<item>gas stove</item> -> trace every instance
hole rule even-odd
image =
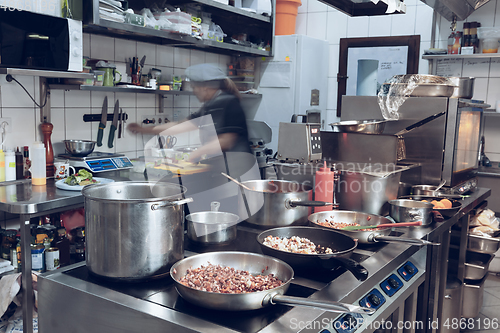
[[[69,324],[83,326],[81,332],[100,331],[99,323],[109,322],[103,325],[117,325],[121,332],[136,332],[138,328],[148,326],[148,332],[163,332],[171,328],[178,332],[240,332],[244,333],[265,332],[320,332],[345,333],[360,332],[377,322],[384,321],[410,298],[414,296],[419,285],[424,281],[426,249],[408,246],[401,243],[375,243],[371,245],[360,245],[350,257],[361,263],[369,272],[368,280],[360,282],[342,267],[328,272],[295,272],[295,277],[286,295],[322,300],[332,300],[376,308],[374,315],[342,314],[315,309],[275,305],[252,311],[230,312],[202,308],[186,301],[179,296],[170,277],[139,283],[121,283],[105,280],[89,272],[84,263],[69,266],[44,278],[42,282],[42,293],[49,291],[51,300],[66,299],[69,293],[75,302],[80,298],[89,314],[82,317],[80,312],[72,315],[70,308],[50,303],[51,312],[40,315],[41,320],[40,327],[53,325],[53,316],[67,320]],[[185,239],[185,256],[215,251],[244,251],[262,253],[255,237],[262,231],[244,222],[239,224],[237,241],[227,245],[202,246]],[[104,313],[102,306],[119,309]],[[49,332],[55,333],[64,332],[51,326]],[[134,325],[128,318],[134,318],[140,322]],[[405,235],[393,231],[392,235]],[[97,316],[92,322],[89,317]],[[349,323],[356,323],[351,328]],[[59,283],[65,287],[58,288]]]

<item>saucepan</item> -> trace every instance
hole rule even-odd
[[[447,194],[443,192],[439,191],[438,186],[430,185],[413,185],[412,188],[412,194],[415,195],[422,195],[432,197],[438,197],[452,199],[461,199],[464,197],[463,196],[456,194]]]
[[[447,208],[438,208],[434,206],[433,210],[438,212],[444,217],[449,218],[456,214],[461,208],[462,206],[461,202],[457,201],[457,200],[440,197],[436,197],[419,195],[410,195],[406,196],[402,196],[398,199],[409,199],[413,200],[422,201],[424,200],[428,202],[436,201],[440,202],[442,200],[449,200],[451,203],[451,207]]]
[[[356,223],[362,226],[368,226],[384,224],[394,224],[394,227],[398,227],[396,223],[389,219],[379,215],[365,213],[352,211],[340,211],[329,211],[314,213],[309,216],[309,222],[313,225],[325,229],[332,230],[335,226],[328,222],[331,221],[352,224]],[[408,238],[389,236],[393,228],[384,228],[376,230],[349,230],[335,229],[336,231],[355,239],[362,244],[371,244],[377,242],[398,242],[421,246],[433,244],[425,240],[413,238]]]
[[[329,124],[332,128],[334,132],[364,133],[367,134],[379,134],[383,133],[386,123],[391,120],[384,120],[370,119],[368,120],[351,120],[338,122]]]
[[[362,265],[350,258],[351,254],[357,246],[357,242],[350,237],[333,230],[324,230],[312,227],[294,227],[280,227],[264,231],[257,236],[257,240],[261,247],[262,253],[275,257],[284,261],[297,270],[310,272],[311,271],[332,270],[339,267],[343,267],[350,271],[358,280],[363,281],[368,277],[368,272]],[[319,246],[332,249],[333,253],[329,254],[309,254],[295,253],[270,247],[264,244],[267,236],[282,238],[290,238],[294,236],[307,239]]]
[[[288,264],[280,260],[266,255],[244,252],[223,252],[212,252],[190,256],[179,261],[171,267],[170,273],[174,281],[177,291],[183,299],[193,304],[210,309],[229,311],[254,310],[277,304],[282,304],[292,306],[302,306],[318,308],[329,311],[345,313],[351,312],[360,313],[374,313],[373,309],[332,301],[317,301],[299,297],[284,296],[294,276],[294,271]],[[253,275],[273,275],[284,283],[279,286],[268,290],[244,293],[219,293],[200,290],[184,285],[180,281],[190,269],[206,266],[208,263],[236,269],[246,271]]]
[[[244,191],[251,215],[246,221],[251,224],[257,225],[263,227],[273,227],[293,225],[307,225],[307,218],[310,213],[310,207],[333,205],[332,203],[317,201],[312,201],[313,187],[309,184],[283,180],[251,180],[242,182],[243,185],[247,187]]]

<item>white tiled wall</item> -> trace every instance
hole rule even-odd
[[[88,91],[77,91],[51,90],[51,122],[54,126],[51,138],[56,156],[64,152],[63,139],[97,140],[98,122],[83,122],[83,114],[100,114],[104,96],[108,97],[108,112],[112,114],[114,103],[118,99],[123,111],[129,115],[128,122],[141,122],[142,116],[158,114],[159,101],[155,95]],[[201,51],[184,49],[95,35],[84,34],[84,56],[114,62],[123,76],[123,81],[126,80],[125,63],[126,59],[146,55],[145,68],[146,73],[153,67],[160,69],[166,74],[184,75],[184,69],[191,65],[205,62],[216,63],[225,67],[230,61],[230,57]],[[39,129],[40,113],[30,98],[18,84],[6,82],[5,75],[0,75],[0,116],[12,118],[11,131],[5,138],[4,148],[12,148],[24,146],[43,139]],[[106,148],[110,125],[109,121],[104,132],[103,146],[95,149],[99,151],[123,153],[132,158],[143,155],[143,144],[149,139],[126,132],[123,138],[115,140],[113,149]],[[168,96],[165,100],[165,117],[173,121],[174,114],[180,119],[199,108],[200,104],[194,96]],[[39,103],[39,79],[32,76],[14,76]],[[188,144],[197,142],[194,137],[187,136],[185,141],[177,144]]]
[[[402,14],[366,17],[351,17],[339,11],[316,0],[302,0],[302,4],[299,8],[296,25],[296,33],[310,36],[315,38],[328,40],[330,46],[328,82],[328,91],[327,115],[326,124],[339,120],[336,116],[337,94],[337,75],[339,63],[339,50],[340,38],[371,37],[410,35],[420,35],[421,41],[421,53],[430,47],[433,12],[432,8],[417,0],[405,0],[407,7],[407,14]],[[428,61],[421,60],[419,64],[419,73],[428,74]]]

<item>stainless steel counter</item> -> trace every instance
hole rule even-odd
[[[69,326],[73,332],[87,332],[105,328],[108,333],[118,333],[135,332],[145,329],[149,332],[163,332],[171,330],[178,332],[246,332],[223,324],[225,320],[233,320],[242,314],[224,312],[222,322],[214,322],[207,318],[193,315],[188,311],[182,311],[182,307],[187,307],[182,299],[176,299],[173,305],[165,306],[168,282],[153,281],[150,289],[132,285],[122,287],[83,279],[70,275],[71,271],[85,268],[82,262],[57,271],[42,274],[39,278],[39,325],[40,333],[53,333],[66,332]],[[391,273],[411,258],[420,270],[420,274],[408,290],[402,291],[409,309],[418,314],[420,320],[427,323],[440,319],[440,312],[446,279],[448,251],[451,227],[460,221],[468,218],[468,213],[490,195],[491,190],[479,188],[468,198],[464,199],[462,210],[450,219],[424,227],[410,228],[399,237],[416,237],[442,243],[441,246],[429,246],[421,248],[400,243],[389,243],[373,251],[369,249],[359,249],[358,255],[365,255],[361,263],[369,272],[368,280],[361,282],[355,279],[349,272],[341,273],[332,280],[328,280],[328,276],[310,279],[299,275],[294,281],[297,285],[315,290],[309,298],[324,300],[335,300],[345,302],[356,302],[368,293]],[[320,323],[325,319],[332,321],[337,315],[320,310],[295,307],[271,320],[264,315],[256,331],[263,332],[299,332],[296,324],[314,321]],[[390,304],[378,314],[383,317],[398,311],[395,304]],[[318,332],[322,329],[308,328],[306,324],[304,332]],[[423,302],[418,305],[416,300],[417,288],[419,297]]]

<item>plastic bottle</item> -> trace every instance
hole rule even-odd
[[[8,181],[16,180],[16,166],[15,155],[14,151],[8,149],[5,153],[5,180]]]
[[[31,154],[30,152],[31,158],[31,169],[30,167],[32,181],[32,185],[46,185],[46,157],[45,148],[43,143],[38,141],[33,143],[32,147],[30,148]]]
[[[331,169],[327,167],[326,161],[324,161],[324,166],[319,169],[316,173],[315,180],[315,201],[321,201],[333,203],[334,179],[334,173]],[[316,212],[327,211],[332,210],[334,206],[330,205],[328,206],[315,207],[314,211]]]
[[[4,182],[6,180],[5,175],[5,155],[2,149],[0,149],[0,182]]]

